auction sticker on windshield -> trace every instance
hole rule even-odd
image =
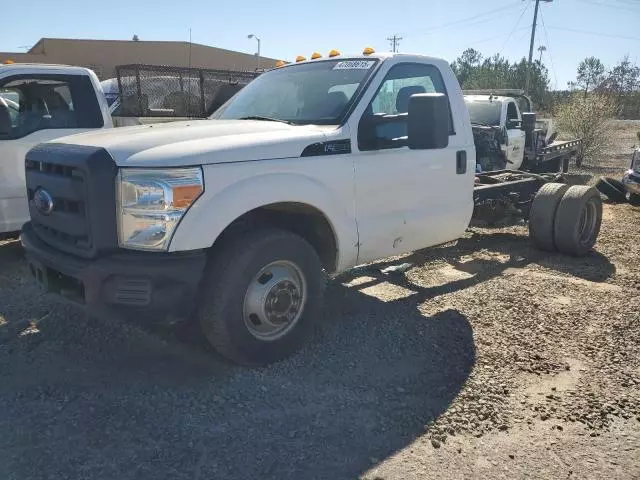
[[[337,63],[333,68],[333,70],[358,69],[368,69],[372,67],[375,63],[375,61],[354,60],[350,61],[342,61]]]

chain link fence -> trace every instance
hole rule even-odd
[[[113,114],[122,117],[175,117],[202,118],[207,117],[253,79],[260,75],[261,71],[239,71],[173,67],[135,64],[118,66],[116,70],[120,103],[118,110]]]

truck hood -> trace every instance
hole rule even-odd
[[[246,120],[193,120],[131,127],[98,130],[56,139],[54,143],[60,143],[101,147],[107,150],[119,166],[132,166],[149,167],[199,165],[279,158],[299,157],[307,146],[323,141],[337,131],[335,126],[294,126],[279,122]]]

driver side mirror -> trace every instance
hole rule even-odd
[[[410,149],[441,149],[447,147],[449,142],[450,121],[451,121],[448,98],[447,95],[440,93],[425,93],[423,94],[415,94],[410,97],[408,111],[408,126],[407,130],[408,138],[408,145]]]

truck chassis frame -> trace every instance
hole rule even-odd
[[[529,217],[529,210],[536,194],[544,184],[551,182],[560,183],[566,183],[561,173],[547,173],[539,174],[517,170],[497,170],[476,174],[474,190],[474,210],[472,220],[478,222],[483,222],[490,226],[509,218],[520,218],[526,221]]]

